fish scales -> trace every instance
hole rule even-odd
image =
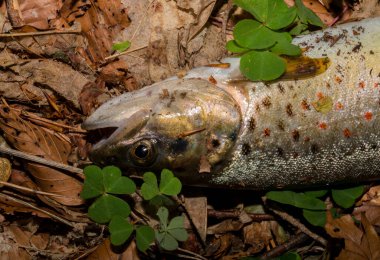
[[[351,182],[380,178],[380,67],[379,63],[380,45],[380,17],[343,25],[294,39],[294,43],[306,49],[305,55],[313,58],[328,57],[331,63],[325,72],[312,77],[263,83],[240,81],[239,58],[229,58],[223,61],[231,64],[230,68],[207,67],[192,69],[182,80],[174,77],[146,88],[137,93],[119,97],[103,106],[85,122],[84,126],[90,129],[113,126],[121,129],[124,121],[131,117],[131,112],[120,118],[110,117],[106,112],[115,111],[141,111],[141,105],[132,102],[144,102],[144,109],[155,110],[151,99],[146,105],[142,98],[136,101],[136,96],[161,95],[155,102],[170,102],[180,110],[166,111],[165,119],[156,120],[152,111],[146,112],[143,117],[154,126],[140,128],[138,136],[129,134],[103,140],[95,148],[95,161],[101,162],[101,158],[113,155],[113,163],[123,167],[127,166],[143,170],[157,170],[161,167],[173,168],[184,183],[203,186],[226,186],[253,189],[288,188]],[[141,142],[142,131],[151,134],[152,129],[160,134],[152,139],[162,150],[149,165],[136,165],[119,160],[132,157],[118,155],[130,151],[132,143]],[[180,106],[181,94],[190,96],[193,105]],[[160,135],[170,115],[173,119],[171,129]],[[211,168],[210,173],[199,173],[200,163]],[[222,89],[222,94],[215,89],[198,100],[196,96],[213,88]],[[184,129],[191,134],[178,137],[178,132]],[[184,115],[188,117],[194,116],[194,120],[183,120]],[[180,122],[174,114],[182,115]],[[166,88],[168,97],[163,97]],[[196,108],[203,113],[194,112]]]

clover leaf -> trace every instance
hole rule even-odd
[[[157,179],[154,173],[150,172],[145,173],[143,176],[144,183],[141,187],[141,193],[144,199],[149,200],[154,198],[159,195],[166,195],[171,196],[178,195],[182,189],[182,185],[180,181],[171,171],[167,169],[163,169],[161,173],[160,185],[158,187]]]
[[[88,214],[90,218],[94,221],[98,223],[106,223],[111,220],[113,216],[117,215],[125,218],[129,215],[131,211],[130,207],[127,202],[117,197],[108,194],[104,194],[99,198],[89,207]]]
[[[124,218],[118,215],[115,215],[111,220],[109,224],[109,230],[111,235],[111,239],[110,239],[112,244],[117,246],[122,244],[125,243],[133,232],[133,225],[128,221]]]
[[[159,244],[163,249],[168,250],[174,250],[178,248],[178,241],[187,241],[188,235],[184,227],[184,217],[182,216],[175,217],[168,223],[168,217],[169,213],[166,207],[160,207],[157,213],[160,221],[160,229],[155,231],[156,238]]]
[[[364,186],[356,186],[358,187],[354,187],[345,189],[332,189],[332,196],[334,201],[340,206],[344,208],[349,208],[354,205],[355,202],[358,197],[363,194],[364,190]]]
[[[140,251],[144,252],[149,248],[150,244],[154,241],[155,235],[155,233],[153,229],[149,226],[142,225],[144,226],[139,226],[136,230],[136,243],[137,247]]]

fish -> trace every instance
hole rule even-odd
[[[303,56],[297,60],[287,59],[290,68],[280,80],[265,82],[253,82],[244,78],[239,69],[239,57],[225,58],[221,63],[192,69],[184,76],[175,76],[135,91],[122,94],[107,101],[85,120],[83,127],[88,130],[112,129],[111,134],[93,145],[90,157],[93,162],[100,165],[115,165],[123,169],[133,169],[139,173],[150,171],[159,172],[164,168],[171,169],[184,185],[241,189],[262,190],[335,185],[377,180],[380,176],[380,18],[372,18],[328,28],[296,38],[292,41],[303,49]]]

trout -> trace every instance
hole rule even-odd
[[[243,78],[239,69],[239,58],[228,58],[222,61],[223,64],[196,68],[190,71],[183,77],[173,77],[135,91],[123,94],[110,100],[101,106],[84,122],[83,127],[88,130],[108,128],[114,130],[110,136],[106,136],[93,146],[90,157],[95,163],[103,165],[115,165],[124,169],[136,168],[138,172],[151,171],[157,172],[164,168],[170,169],[187,185],[257,189],[288,188],[366,181],[380,179],[380,18],[372,18],[327,29],[294,39],[293,43],[304,49],[304,58],[288,59],[288,70],[282,79],[270,82],[251,82]]]

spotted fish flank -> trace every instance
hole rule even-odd
[[[113,158],[113,163],[123,168],[135,168],[142,172],[149,170],[158,172],[163,168],[171,168],[185,184],[205,186],[243,186],[247,189],[263,189],[304,185],[319,185],[375,179],[380,179],[380,93],[379,89],[380,67],[380,17],[340,26],[298,38],[293,42],[308,50],[303,54],[312,58],[301,58],[287,61],[290,68],[285,76],[276,82],[247,82],[239,73],[239,58],[224,59],[223,63],[230,63],[229,67],[216,66],[196,68],[190,71],[181,79],[174,77],[137,91],[119,96],[100,107],[84,124],[86,129],[115,128],[115,132],[94,146],[91,158],[98,163],[108,164],[108,158]],[[199,174],[200,160],[208,162],[212,171],[207,174]],[[322,38],[325,32],[337,40],[333,45]],[[365,29],[359,34],[352,33],[359,27]],[[167,92],[167,98],[160,98]],[[140,153],[142,148],[147,153]]]

